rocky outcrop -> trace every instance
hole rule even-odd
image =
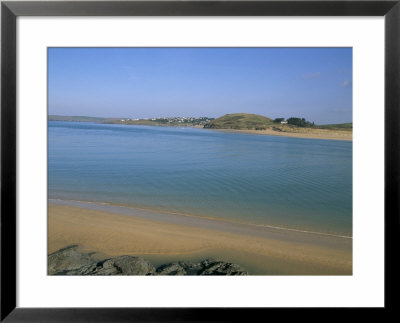
[[[113,258],[83,266],[75,269],[67,270],[63,270],[55,274],[62,275],[150,275],[154,273],[155,269],[153,265],[144,259],[142,258],[130,256],[122,256]]]
[[[53,253],[48,256],[48,271],[49,275],[150,275],[155,273],[155,267],[145,259],[139,257],[129,256],[122,256],[101,260],[96,260],[95,253],[86,253],[82,251],[78,245],[72,245],[61,249]]]
[[[81,252],[78,245],[71,245],[57,251],[53,253],[48,256],[48,274],[53,275],[63,271],[78,270],[80,267],[92,264],[95,262],[94,253],[87,253]]]
[[[218,261],[212,259],[208,259],[199,263],[183,262],[179,262],[163,265],[157,268],[156,275],[247,275],[248,273],[239,266],[235,264]]]
[[[149,262],[143,258],[128,255],[111,258],[103,260],[98,260],[95,253],[86,253],[82,251],[78,245],[72,245],[61,249],[53,253],[48,256],[48,274],[51,275],[247,275],[248,273],[239,266],[235,264],[209,259],[197,263],[187,262],[175,262],[159,266],[157,269]]]

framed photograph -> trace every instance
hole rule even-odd
[[[399,5],[398,1],[147,1],[41,2],[3,1],[1,7],[1,72],[1,157],[1,320],[7,322],[32,321],[76,322],[93,321],[231,321],[272,308],[394,308],[395,302],[390,292],[398,285],[393,258],[398,245],[399,99]]]

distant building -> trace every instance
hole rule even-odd
[[[288,122],[286,121],[281,121],[281,124],[288,124]]]

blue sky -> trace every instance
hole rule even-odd
[[[228,113],[242,112],[260,114],[271,118],[284,117],[303,117],[318,124],[352,122],[352,48],[48,48],[48,102],[49,114],[86,116],[139,118],[183,116],[198,116],[218,117]]]

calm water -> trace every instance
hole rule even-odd
[[[109,125],[78,122],[49,122],[49,164],[49,198],[54,198],[111,202],[163,210],[239,220],[247,222],[259,223],[352,236],[352,142],[226,133],[203,129],[168,127]]]

